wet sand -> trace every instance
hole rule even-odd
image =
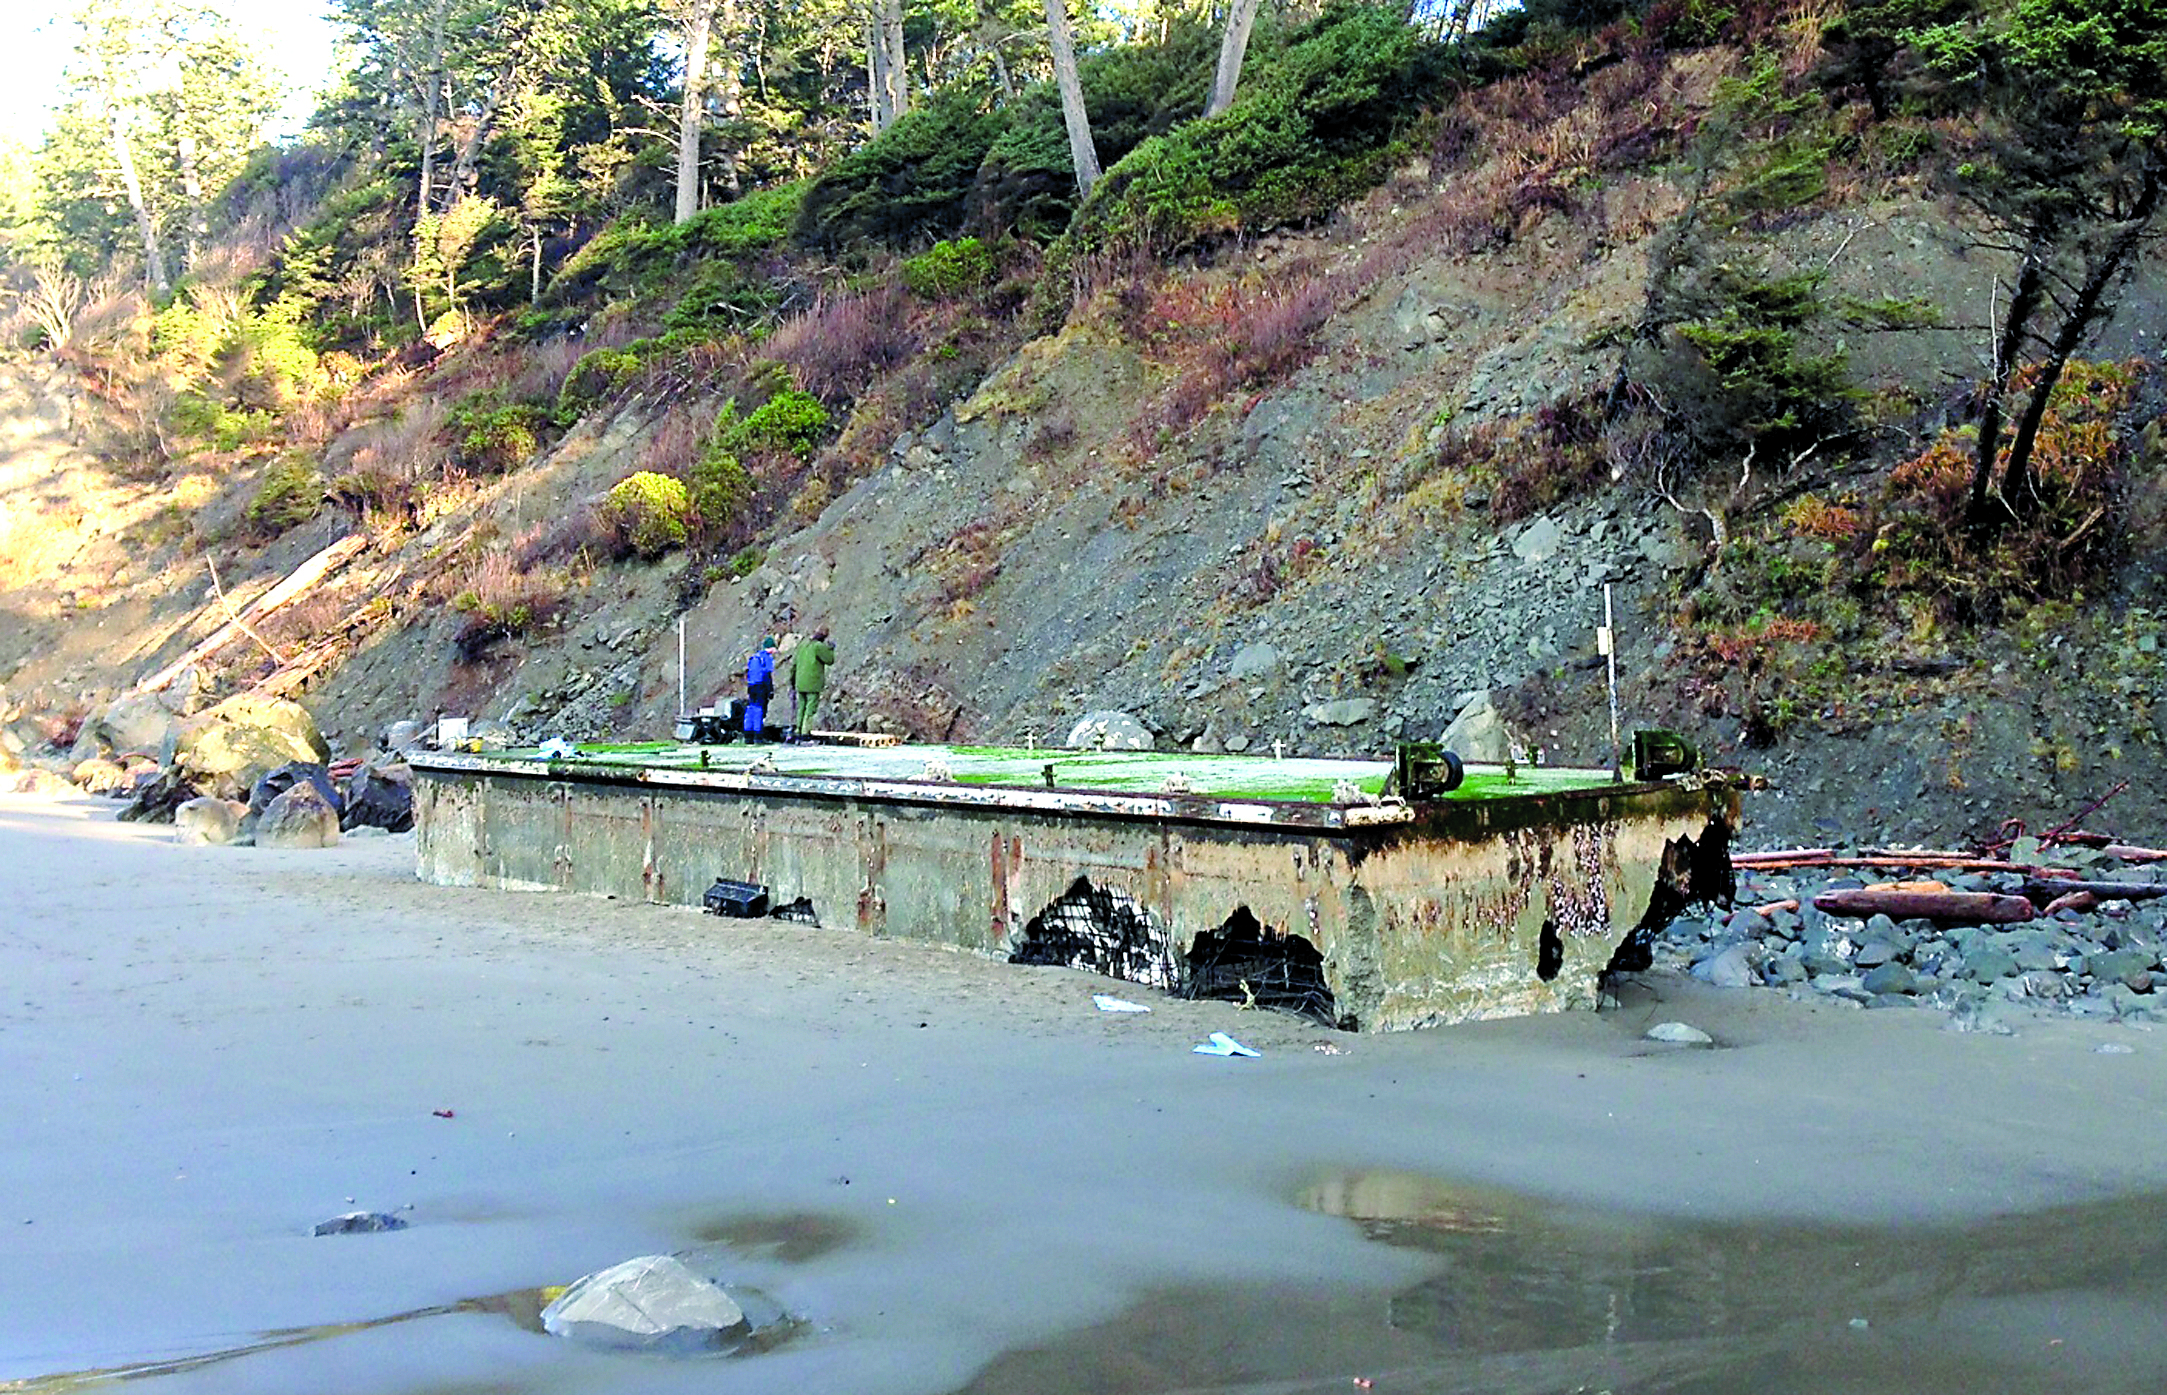
[[[501,1392],[1201,1390],[1566,1390],[2156,1390],[2167,1383],[2159,1299],[2167,1292],[2167,1033],[2044,1019],[2009,1038],[1948,1033],[1939,1013],[1859,1011],[1669,981],[1616,1010],[1372,1038],[1042,969],[826,930],[570,897],[443,890],[414,883],[410,839],[355,841],[323,854],[176,847],[164,831],[111,823],[111,804],[0,801],[0,1390],[80,1389],[61,1374],[174,1361],[150,1391]],[[517,1296],[641,1253],[698,1247],[808,1321],[799,1339],[752,1359],[676,1364],[576,1351],[520,1325]],[[340,1211],[410,1207],[408,1231],[312,1239],[309,1226]],[[1675,1017],[1714,1033],[1717,1050],[1656,1046],[1640,1032]],[[1254,1061],[1191,1054],[1216,1029],[1263,1051]],[[1155,1007],[1142,1018],[1099,1014],[1090,994],[1110,990]]]

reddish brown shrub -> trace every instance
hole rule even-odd
[[[789,367],[799,385],[831,406],[840,406],[864,391],[876,377],[909,359],[921,342],[912,320],[909,298],[899,285],[888,283],[866,291],[819,298],[811,309],[782,325],[764,344],[765,353]]]

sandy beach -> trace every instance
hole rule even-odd
[[[152,1391],[286,1392],[1199,1391],[1463,1390],[2154,1391],[2167,1386],[2167,1033],[2043,1017],[2008,1038],[1951,1032],[1931,1010],[1866,1011],[1669,980],[1629,992],[1618,1009],[1387,1036],[1333,1034],[1299,1020],[834,930],[555,895],[444,890],[415,882],[411,837],[350,841],[325,853],[175,846],[169,830],[113,823],[110,802],[0,800],[0,1391],[80,1390],[99,1373],[158,1367]],[[583,1351],[521,1325],[522,1296],[639,1254],[695,1250],[804,1320],[795,1338],[754,1357],[676,1362]],[[399,1212],[403,1232],[311,1238],[313,1223],[356,1208]],[[1676,1018],[1713,1034],[1712,1050],[1646,1042],[1650,1024]],[[1193,1054],[1212,1030],[1257,1048],[1256,1060]],[[1101,1014],[1094,991],[1149,1004],[1149,1015]]]

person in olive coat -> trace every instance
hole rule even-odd
[[[793,685],[797,696],[795,740],[803,742],[812,740],[813,720],[825,688],[827,668],[835,662],[836,652],[829,640],[829,631],[822,626],[810,639],[799,642],[792,658]]]

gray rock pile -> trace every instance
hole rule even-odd
[[[1834,915],[1815,906],[1815,898],[1868,885],[1867,879],[1838,870],[1740,871],[1734,909],[1681,915],[1654,938],[1654,968],[1684,972],[1720,988],[1770,987],[1877,1008],[1924,1006],[1949,1012],[1958,1028],[2002,1031],[2029,1010],[2140,1023],[2167,1021],[2167,973],[2160,954],[2167,937],[2167,864],[2125,864],[2086,849],[2060,859],[2088,883],[2130,887],[2128,897],[2101,890],[2082,908],[2065,908],[2008,924],[1970,924],[1947,920]],[[2042,897],[2038,877],[2013,866],[2008,872],[1927,873],[1953,892]]]

